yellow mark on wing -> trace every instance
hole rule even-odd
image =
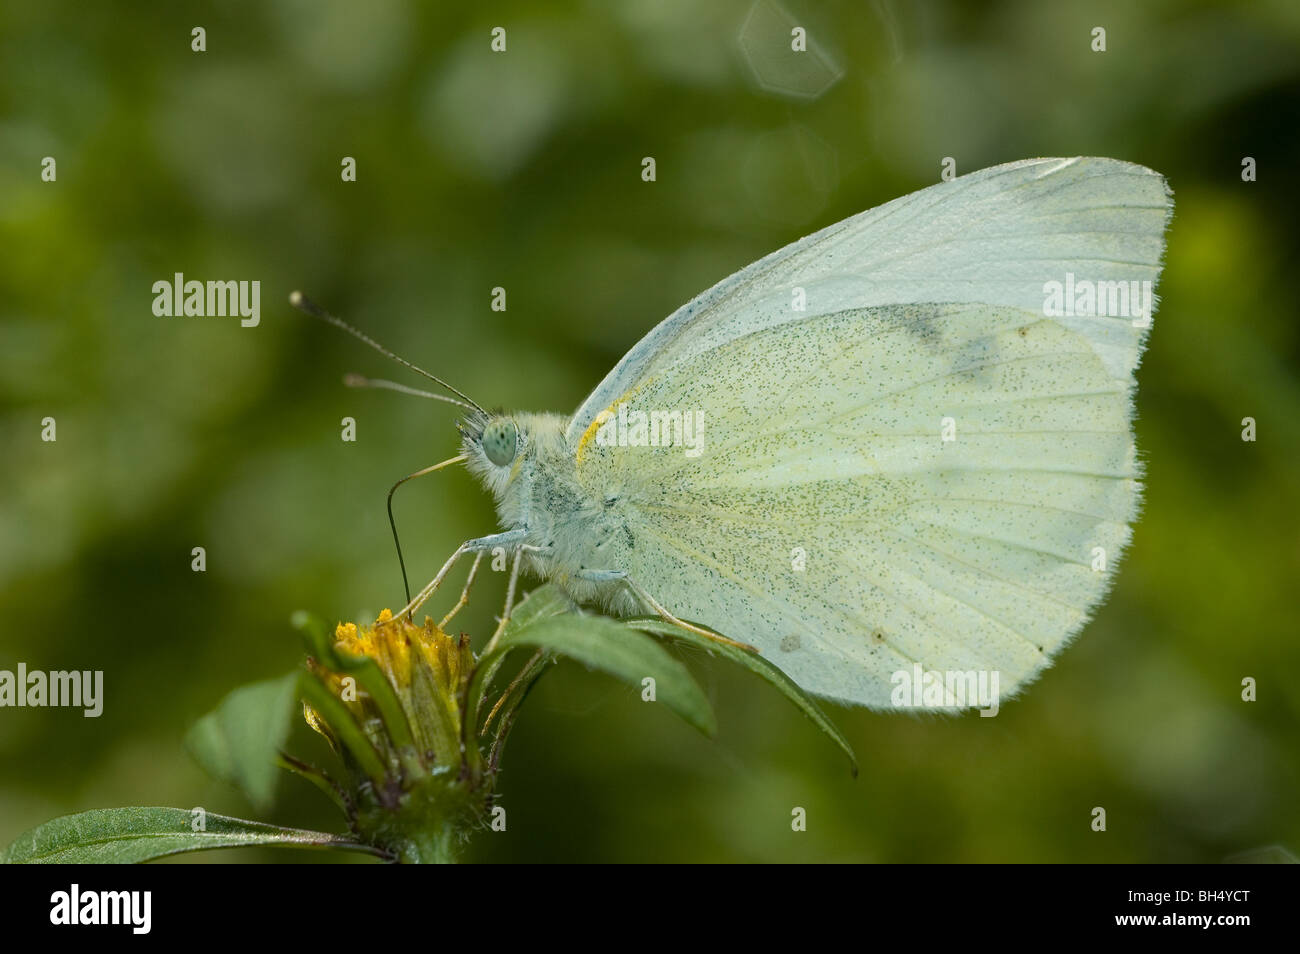
[[[607,421],[609,417],[615,415],[618,405],[629,402],[635,393],[649,383],[653,379],[648,379],[636,384],[604,410],[597,414],[580,439],[576,453],[576,463],[581,465],[587,446],[598,431],[601,425]]]
[[[583,459],[588,442],[592,439],[599,428],[603,423],[602,416],[608,413],[608,409],[600,413],[589,426],[580,439],[576,454],[577,463],[581,464]]]

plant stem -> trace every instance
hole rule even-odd
[[[413,831],[401,843],[392,845],[389,849],[396,856],[398,863],[409,864],[452,864],[457,863],[463,842],[458,826],[453,823],[446,823],[425,830]]]

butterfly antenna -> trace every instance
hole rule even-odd
[[[346,387],[351,388],[386,389],[409,395],[446,402],[459,406],[469,408],[470,406],[458,399],[420,389],[410,387],[399,383],[386,380],[367,378],[359,374],[349,373],[344,376],[343,382]]]
[[[406,360],[384,347],[356,328],[322,309],[300,292],[295,290],[288,296],[291,306],[304,313],[346,332],[392,360],[425,377],[464,401],[448,400],[461,406],[487,414],[480,406],[465,394],[441,379]]]

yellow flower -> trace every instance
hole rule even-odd
[[[372,625],[359,627],[351,622],[338,623],[334,636],[334,650],[342,660],[371,659],[385,678],[404,715],[417,756],[425,768],[459,766],[461,756],[462,712],[475,660],[467,636],[449,636],[426,617],[423,626],[415,626],[407,617],[395,618],[386,608]],[[314,658],[308,665],[332,693],[344,703],[382,755],[391,763],[403,762],[402,739],[394,739],[385,727],[383,704],[366,691],[357,667],[349,665],[336,669]],[[328,738],[336,739],[319,712],[307,706],[304,714],[309,724]]]
[[[347,797],[352,826],[405,859],[444,860],[451,857],[470,828],[481,825],[491,796],[492,773],[486,770],[473,728],[467,726],[465,711],[475,660],[467,636],[449,636],[427,618],[420,627],[385,610],[372,625],[339,623],[331,643],[322,631],[307,664],[319,687],[304,705],[305,721],[328,740],[350,770]]]

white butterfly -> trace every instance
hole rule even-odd
[[[757,648],[809,692],[855,704],[887,709],[899,671],[997,671],[1004,696],[1039,673],[1103,600],[1138,508],[1140,468],[1131,431],[1133,382],[1150,321],[1172,199],[1162,176],[1140,166],[1104,158],[1034,159],[998,166],[933,186],[825,228],[756,262],[700,295],[657,326],[618,363],[572,416],[471,412],[462,425],[463,459],[494,496],[504,531],[463,544],[413,606],[428,597],[461,555],[505,547],[530,571],[565,588],[579,602],[697,622]]]

